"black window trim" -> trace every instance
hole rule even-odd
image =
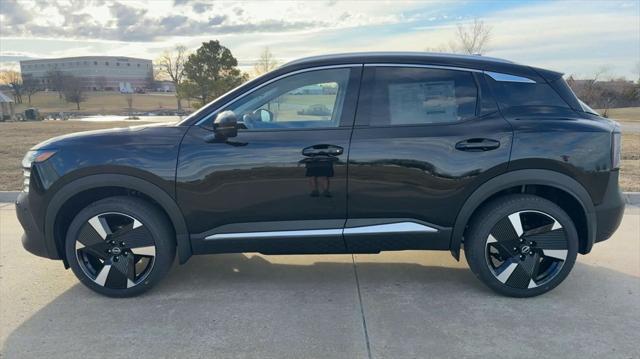
[[[289,72],[278,76],[248,90],[228,101],[206,115],[205,115],[194,125],[210,129],[205,124],[206,121],[215,116],[221,111],[234,103],[267,85],[287,77],[303,73],[329,69],[347,68],[354,69],[361,68],[365,65],[362,63],[357,63],[353,64],[343,64],[323,66],[311,67]],[[263,132],[288,131],[338,130],[348,128],[352,128],[353,123],[347,124],[343,124],[341,120],[337,127],[321,127],[299,128],[275,128],[251,129],[250,132]],[[357,87],[355,91],[359,92],[360,83],[356,83]],[[348,85],[346,91],[350,90]],[[344,95],[348,97],[348,93]],[[349,82],[352,81],[350,77]]]

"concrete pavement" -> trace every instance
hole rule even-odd
[[[378,255],[282,256],[238,254],[193,257],[186,265],[174,267],[166,279],[149,293],[137,298],[116,300],[102,297],[81,286],[70,271],[65,271],[60,262],[35,257],[22,249],[20,242],[21,229],[15,217],[13,205],[0,203],[0,345],[3,358],[57,357],[72,358],[110,356],[114,357],[195,358],[201,357],[298,358],[445,358],[490,357],[639,358],[640,350],[637,340],[640,329],[640,208],[628,207],[621,227],[611,240],[596,245],[592,254],[580,257],[572,273],[563,284],[548,294],[532,299],[503,298],[488,290],[470,273],[464,260],[458,264],[447,252],[388,252]]]

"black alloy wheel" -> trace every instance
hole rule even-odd
[[[155,242],[147,228],[138,220],[124,213],[108,212],[91,217],[82,227],[75,243],[76,258],[85,275],[98,285],[113,289],[131,288],[143,281],[153,268],[156,254]]]
[[[563,281],[571,270],[576,259],[578,247],[578,235],[572,220],[558,205],[544,198],[526,194],[518,194],[501,197],[484,206],[474,218],[465,235],[465,255],[471,269],[478,278],[495,291],[508,296],[521,297],[535,296],[549,291]]]
[[[499,221],[492,229],[486,240],[485,259],[494,276],[501,282],[514,288],[531,289],[547,283],[559,273],[563,266],[568,254],[568,242],[562,225],[550,215],[539,211],[526,210],[513,213]]]
[[[91,289],[101,294],[114,297],[128,297],[137,295],[147,290],[156,283],[168,272],[175,256],[175,235],[168,219],[160,210],[144,200],[133,197],[111,197],[96,202],[81,210],[73,220],[67,232],[65,254],[70,267],[81,282]]]

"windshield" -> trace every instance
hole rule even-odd
[[[600,114],[589,106],[584,102],[582,100],[578,99],[579,102],[583,111],[587,113],[590,113],[595,115],[600,116]]]

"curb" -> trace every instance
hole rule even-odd
[[[16,200],[20,192],[16,191],[0,191],[0,203],[14,203]]]
[[[640,192],[624,192],[623,195],[626,204],[637,206],[640,206]]]
[[[626,204],[637,206],[640,206],[640,192],[623,192],[623,197]],[[20,192],[16,191],[0,191],[0,203],[11,203],[15,202]]]

